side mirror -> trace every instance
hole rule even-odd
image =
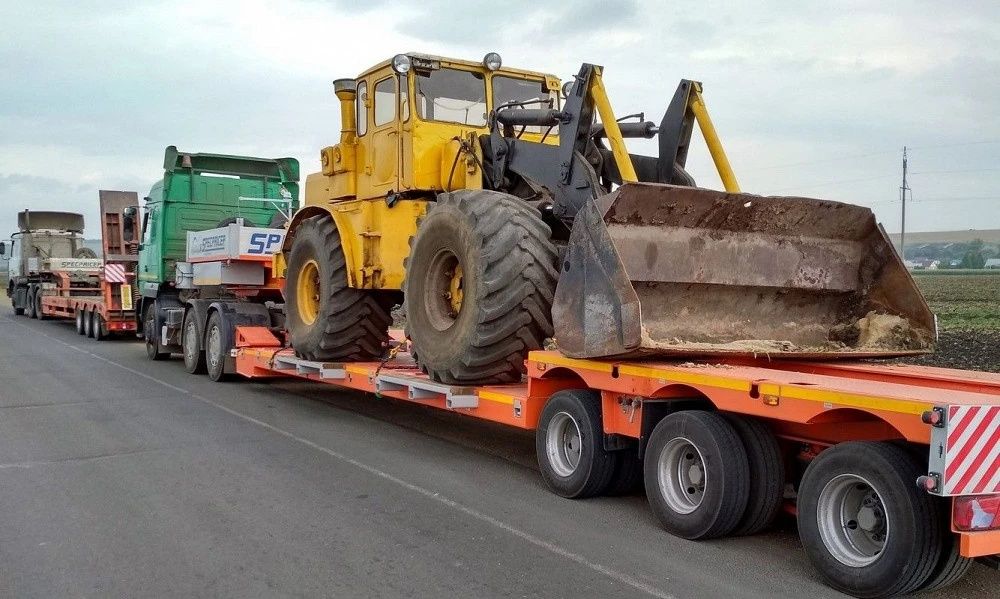
[[[0,256],[2,256],[6,257],[6,243],[4,242],[0,242]]]
[[[123,237],[125,242],[133,242],[136,238],[135,230],[137,207],[131,206],[125,209],[123,213]]]

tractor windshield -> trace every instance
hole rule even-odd
[[[558,108],[558,94],[544,90],[544,82],[535,80],[528,80],[507,76],[493,75],[492,80],[492,92],[494,110],[499,109],[505,105],[533,109]],[[530,133],[544,133],[546,128],[535,126],[528,126],[523,129]]]
[[[484,77],[481,73],[445,68],[416,73],[416,107],[418,115],[421,119],[456,123],[480,127],[485,126],[487,117],[486,90]]]

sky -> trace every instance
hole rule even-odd
[[[330,81],[354,75],[396,53],[410,51],[478,60],[488,51],[499,51],[505,64],[552,73],[566,80],[586,61],[603,65],[609,96],[618,114],[641,112],[658,122],[681,77],[703,81],[705,99],[743,191],[768,195],[802,195],[870,206],[889,232],[899,231],[902,147],[908,147],[912,201],[907,201],[907,231],[1000,228],[1000,2],[968,0],[960,3],[851,1],[816,3],[775,0],[742,3],[602,0],[550,3],[522,0],[496,2],[296,0],[269,1],[0,1],[0,21],[6,25],[0,41],[0,236],[15,229],[19,209],[59,209],[85,213],[93,237],[97,235],[97,189],[136,190],[142,197],[162,174],[163,149],[172,144],[184,151],[299,158],[303,174],[319,170],[319,150],[339,139],[339,112]],[[688,168],[702,187],[722,188],[703,143],[697,141],[689,155]],[[632,149],[654,153],[656,147],[647,141]]]

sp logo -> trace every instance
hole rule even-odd
[[[282,242],[282,235],[277,233],[270,233],[258,232],[251,235],[249,241],[249,254],[272,254],[277,250],[277,246]]]

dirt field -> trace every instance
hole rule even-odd
[[[940,337],[937,350],[933,355],[917,360],[922,364],[1000,372],[1000,273],[982,272],[975,274],[965,272],[956,274],[934,273],[919,273],[915,277],[931,308],[939,318]]]

